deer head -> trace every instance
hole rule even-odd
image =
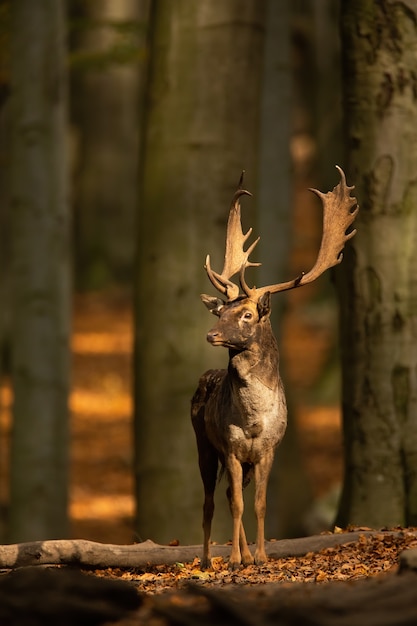
[[[207,340],[214,346],[222,346],[237,350],[242,350],[246,349],[256,342],[260,343],[263,327],[269,318],[271,307],[271,300],[270,293],[266,292],[256,302],[245,297],[241,298],[225,303],[220,299],[202,295],[202,299],[204,303],[211,312],[219,317],[217,324],[207,333]]]
[[[250,261],[249,257],[259,241],[259,237],[245,250],[244,245],[252,233],[252,227],[243,235],[241,223],[241,209],[239,200],[242,195],[252,195],[247,191],[241,188],[243,175],[240,180],[239,187],[232,200],[227,227],[224,265],[222,272],[218,273],[211,268],[209,254],[206,259],[205,269],[212,284],[225,298],[224,300],[201,294],[202,300],[213,314],[223,317],[226,306],[235,303],[233,308],[240,311],[244,307],[253,309],[251,318],[260,320],[270,313],[269,294],[297,288],[312,282],[328,269],[340,263],[343,257],[343,249],[347,241],[355,235],[356,230],[349,230],[359,210],[356,198],[350,195],[354,187],[347,186],[344,172],[340,167],[336,166],[340,174],[341,181],[331,192],[323,193],[315,189],[309,189],[321,199],[323,207],[323,231],[321,243],[316,262],[308,273],[302,273],[296,278],[290,281],[271,285],[259,288],[249,287],[245,279],[245,272],[248,267],[258,267],[260,263]],[[230,279],[238,273],[239,285]],[[227,345],[210,341],[215,345]],[[241,323],[245,322],[244,314]]]

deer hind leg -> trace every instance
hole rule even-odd
[[[266,509],[266,498],[267,484],[273,461],[273,451],[268,451],[259,463],[255,465],[254,469],[255,479],[255,512],[257,519],[257,534],[255,554],[254,560],[257,565],[267,562],[267,556],[265,550],[265,545],[264,528]]]
[[[243,487],[243,470],[241,464],[234,455],[230,455],[226,461],[226,466],[228,474],[229,486],[227,493],[230,508],[233,520],[232,548],[229,563],[229,569],[236,569],[242,564],[246,565],[253,563],[253,558],[249,550],[242,521],[243,507],[244,509],[242,485]]]
[[[203,555],[201,565],[203,569],[210,567],[211,563],[210,544],[211,528],[214,511],[214,495],[217,478],[218,466],[218,455],[216,450],[205,436],[197,437],[200,473],[203,482],[204,490],[203,521]]]
[[[254,563],[254,559],[249,549],[247,542],[246,534],[244,528],[242,520],[240,524],[239,535],[239,543],[241,555],[241,561],[244,566],[249,565]],[[242,489],[245,489],[249,483],[253,474],[253,466],[249,464],[245,463],[242,466]],[[231,500],[231,490],[229,486],[226,493],[229,503],[230,510],[232,511]]]
[[[203,531],[204,535],[203,542],[203,557],[201,561],[201,566],[204,570],[211,565],[210,543],[211,531],[211,525],[214,513],[214,491],[216,486],[218,462],[217,453],[214,447],[210,452],[206,454],[200,462],[200,471],[204,486],[203,524]]]
[[[200,380],[200,385],[192,400],[192,407],[191,411],[192,423],[195,433],[197,445],[199,467],[204,489],[203,522],[203,553],[201,563],[203,569],[210,567],[211,563],[210,544],[211,528],[214,511],[214,495],[217,478],[219,460],[217,451],[207,437],[205,425],[205,391]]]

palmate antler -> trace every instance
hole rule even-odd
[[[245,295],[252,300],[257,301],[265,292],[275,293],[299,287],[312,282],[328,269],[340,263],[343,257],[342,252],[346,242],[355,235],[356,230],[348,231],[359,210],[356,198],[350,195],[355,186],[347,186],[344,171],[337,166],[341,179],[339,183],[332,191],[325,194],[315,189],[310,189],[321,199],[323,206],[323,235],[316,263],[307,274],[303,273],[295,279],[290,281],[259,288],[248,286],[245,279],[245,271],[247,267],[261,265],[249,261],[249,256],[258,242],[259,238],[244,252],[243,245],[251,234],[252,228],[244,236],[241,227],[239,197],[244,194],[251,194],[239,188],[233,199],[228,222],[226,245],[225,263],[221,276],[210,268],[209,257],[206,262],[207,273],[213,285],[231,301],[236,299],[239,295],[239,287],[229,280],[239,270],[240,284]]]
[[[230,278],[239,272],[244,265],[247,267],[258,267],[261,263],[253,263],[248,261],[248,257],[252,253],[260,238],[253,242],[246,251],[242,248],[252,232],[252,228],[249,229],[246,234],[243,233],[241,223],[241,209],[239,200],[242,195],[252,195],[251,193],[241,188],[244,171],[242,173],[237,190],[232,200],[227,226],[224,266],[220,275],[211,268],[209,254],[206,258],[205,268],[209,278],[216,289],[226,296],[229,301],[235,300],[239,295],[239,286],[230,281]]]

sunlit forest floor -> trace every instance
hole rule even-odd
[[[72,345],[73,359],[72,393],[70,399],[72,432],[70,507],[72,536],[110,543],[129,543],[135,540],[133,529],[134,506],[132,464],[132,353],[133,323],[131,302],[127,295],[118,291],[76,296],[75,300]],[[317,315],[295,312],[298,295],[294,292],[290,300],[281,342],[282,360],[285,364],[287,383],[291,390],[294,415],[299,429],[300,443],[314,494],[320,497],[341,481],[342,464],[341,458],[340,413],[333,395],[330,405],[311,398],[311,389],[317,386],[332,352],[334,340],[331,324],[317,323]],[[8,436],[10,425],[11,393],[6,384],[0,390],[0,422],[2,437],[0,502],[7,503]]]

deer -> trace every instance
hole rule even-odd
[[[312,269],[289,281],[258,288],[249,286],[245,278],[245,270],[262,264],[248,260],[259,241],[259,236],[245,251],[245,245],[252,233],[252,227],[244,234],[242,229],[240,197],[253,195],[242,187],[243,173],[231,203],[226,230],[226,240],[223,271],[219,273],[212,269],[209,254],[204,266],[210,281],[223,298],[201,294],[201,299],[211,313],[218,317],[217,324],[207,333],[207,340],[211,345],[229,348],[228,369],[211,369],[202,375],[191,403],[191,416],[197,444],[199,468],[204,489],[202,570],[211,566],[211,528],[214,511],[214,495],[217,482],[225,471],[228,484],[226,493],[233,522],[232,539],[229,568],[234,569],[252,564],[261,565],[267,561],[265,546],[265,523],[267,486],[276,448],[284,438],[287,422],[287,412],[284,388],[279,371],[279,351],[270,321],[271,295],[303,286],[314,281],[327,270],[342,261],[344,246],[357,232],[351,227],[359,209],[356,198],[350,195],[354,186],[348,186],[342,169],[337,166],[341,180],[331,192],[323,193],[316,189],[309,189],[321,199],[323,210],[322,238],[316,261]],[[255,482],[254,506],[257,528],[254,557],[249,549],[242,520],[244,506],[243,491],[253,477]],[[237,275],[239,280],[230,280]]]

